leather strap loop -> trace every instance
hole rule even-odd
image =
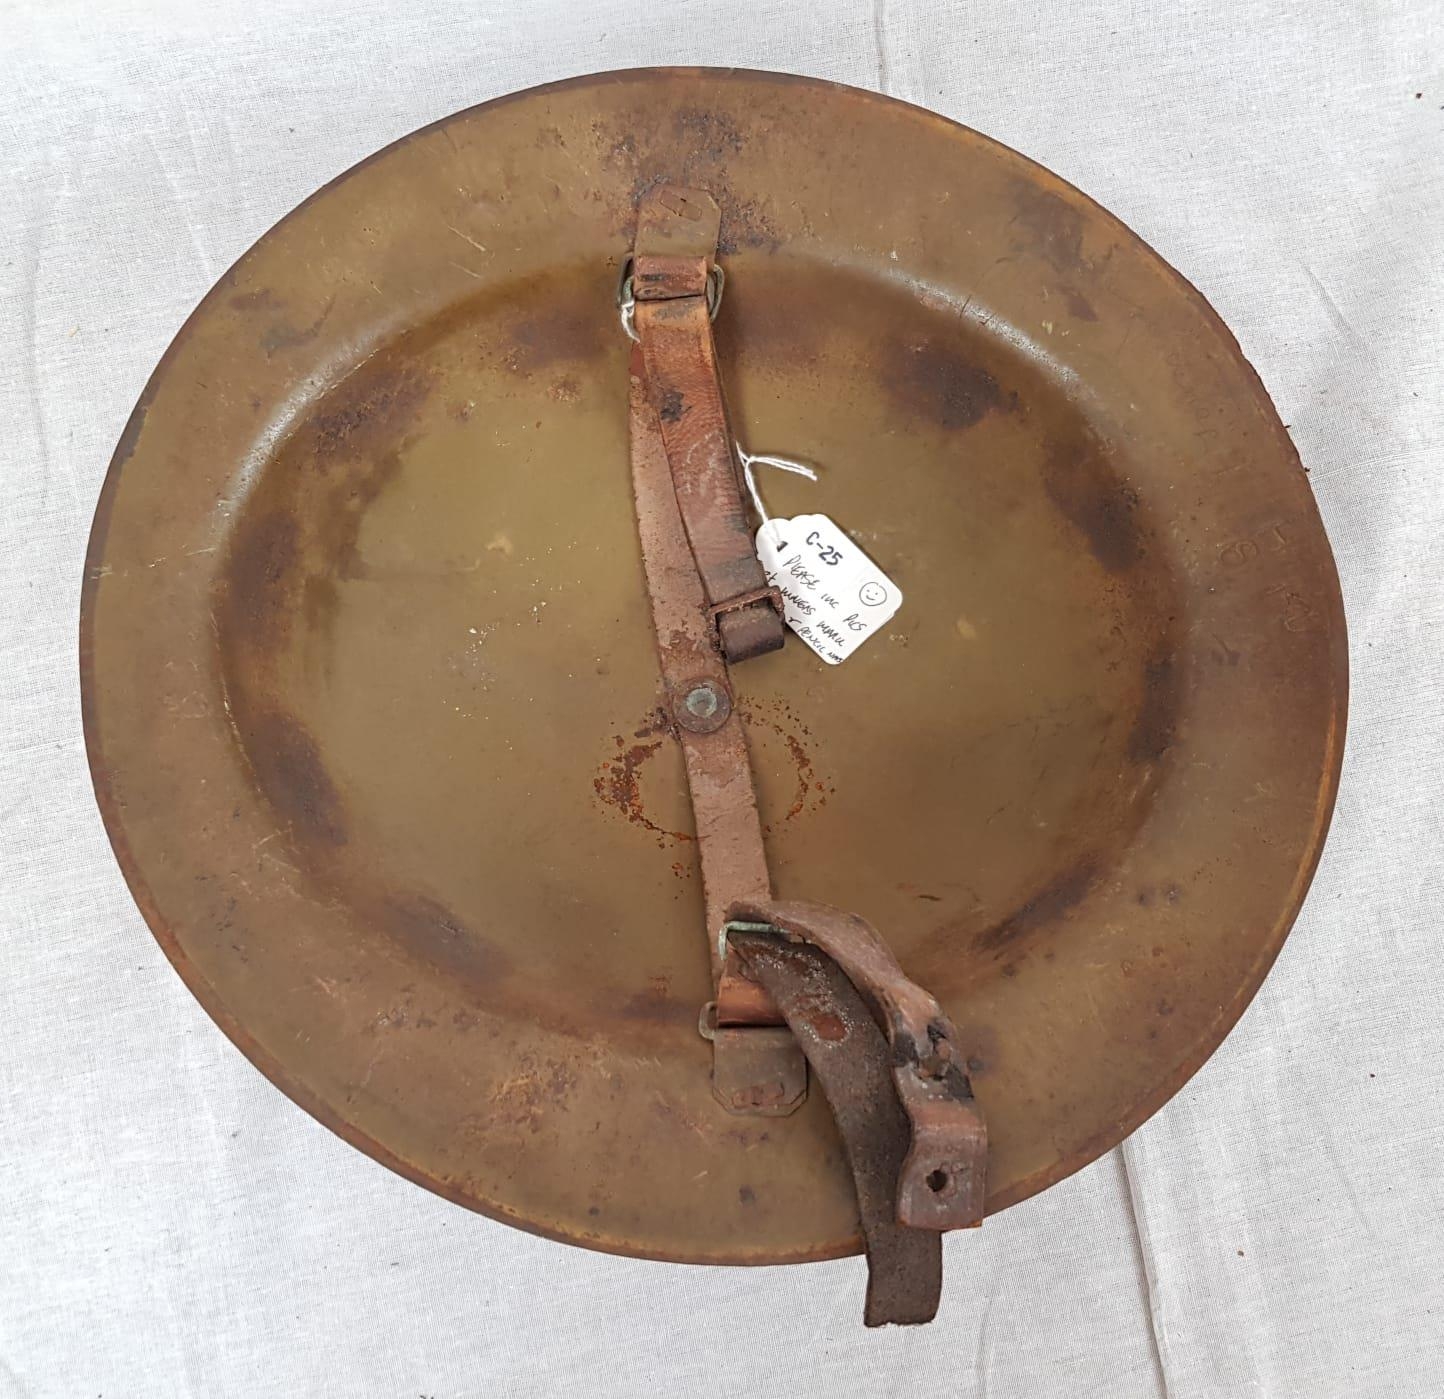
[[[661,185],[641,200],[632,274],[634,328],[642,353],[649,396],[657,416],[683,526],[709,606],[716,619],[717,641],[726,660],[735,663],[782,647],[785,624],[756,553],[744,503],[740,477],[716,359],[707,286],[715,256],[720,217],[717,203],[704,191]]]

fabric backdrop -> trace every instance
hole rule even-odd
[[[1444,1107],[1440,929],[1444,467],[1440,451],[1444,273],[1444,5],[1438,0],[1261,0],[914,2],[459,0],[97,0],[0,4],[0,471],[0,1396],[117,1396],[834,1395],[1122,1396],[1436,1396],[1444,1392]],[[114,864],[91,796],[81,737],[75,641],[83,546],[110,451],[152,367],[189,310],[234,258],[305,195],[357,160],[415,127],[497,94],[589,70],[674,62],[788,69],[879,89],[941,111],[1042,161],[1125,220],[1205,292],[1262,375],[1309,468],[1342,575],[1352,640],[1352,722],[1335,826],[1306,908],[1265,988],[1221,1051],[1170,1105],[1120,1149],[1056,1189],[948,1243],[945,1304],[929,1329],[865,1333],[859,1260],[772,1271],[683,1268],[603,1257],[526,1236],[435,1199],[342,1144],[267,1084],[207,1020],[149,937]]]

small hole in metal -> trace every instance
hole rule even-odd
[[[940,1169],[935,1169],[926,1176],[926,1184],[935,1193],[939,1193],[945,1189],[948,1183],[948,1176],[946,1172]]]

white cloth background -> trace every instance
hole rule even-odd
[[[1444,424],[1444,0],[1015,1],[991,6],[924,0],[685,0],[485,0],[128,0],[0,3],[0,921],[0,1396],[383,1396],[608,1395],[1273,1396],[1436,1396],[1444,1392],[1444,1013],[1441,884]],[[269,1086],[207,1021],[152,942],[111,859],[84,769],[76,669],[76,622],[85,535],[111,448],[153,365],[193,304],[236,256],[317,185],[407,130],[496,94],[588,70],[667,62],[782,68],[881,89],[953,116],[1040,160],[1115,211],[1206,293],[1258,368],[1307,462],[1341,570],[1352,635],[1353,710],[1343,787],[1331,839],[1304,914],[1260,997],[1207,1069],[1118,1153],[950,1246],[941,1318],[922,1331],[863,1332],[860,1262],[761,1271],[690,1269],[608,1258],[542,1241],[468,1214],[395,1177],[331,1136]]]

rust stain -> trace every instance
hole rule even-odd
[[[778,826],[797,819],[810,807],[820,809],[835,790],[830,783],[819,778],[804,742],[811,732],[785,701],[777,700],[769,703],[757,701],[739,707],[739,714],[749,729],[769,731],[782,743],[795,775],[796,783],[789,806],[779,818],[764,823],[763,834],[771,834]],[[762,760],[763,755],[754,748],[751,756],[755,766]],[[766,707],[773,713],[763,712]]]
[[[612,735],[615,751],[604,758],[593,778],[593,788],[600,801],[619,811],[632,823],[672,842],[694,842],[693,833],[671,830],[656,823],[647,811],[640,777],[646,764],[673,734],[664,712],[656,709],[630,736]],[[824,806],[832,786],[818,777],[803,741],[806,729],[783,701],[771,704],[779,718],[763,712],[760,703],[738,708],[739,715],[750,729],[768,731],[779,739],[797,779],[788,808],[777,819],[764,825],[764,834],[770,834],[777,826],[801,816],[807,809]],[[685,864],[673,862],[672,873],[680,878],[691,872]],[[754,749],[753,763],[761,757]]]
[[[721,224],[718,242],[718,253],[726,257],[742,248],[775,248],[780,240],[777,229],[760,201],[733,189],[729,175],[731,158],[744,150],[748,140],[731,115],[708,108],[690,107],[679,109],[673,119],[674,135],[684,153],[684,183],[708,186],[707,175],[716,188],[709,188],[721,207]]]
[[[782,817],[783,822],[793,820],[803,812],[810,794],[816,785],[813,780],[813,770],[809,756],[796,736],[783,730],[777,725],[772,725],[781,736],[797,773],[797,787],[791,804]],[[773,823],[769,823],[763,830],[770,833]]]
[[[1129,733],[1127,750],[1130,760],[1138,764],[1156,763],[1173,745],[1180,699],[1177,669],[1170,650],[1159,649],[1144,666],[1143,698]]]
[[[327,575],[310,575],[305,580],[302,593],[302,615],[307,630],[312,633],[325,634],[330,633],[339,605],[339,591],[334,580]]]
[[[1017,212],[1015,221],[1028,235],[1019,245],[1022,249],[1039,254],[1061,272],[1087,271],[1090,265],[1083,256],[1083,218],[1078,209],[1061,196],[1038,186],[1033,180],[1019,179],[1013,186],[1014,204]]]
[[[224,632],[262,655],[278,651],[287,638],[294,618],[299,618],[310,634],[328,634],[339,607],[339,582],[367,575],[357,543],[366,512],[403,469],[400,454],[393,450],[360,457],[353,468],[343,475],[325,475],[324,497],[303,517],[294,508],[256,506],[241,515],[221,576],[220,607]],[[300,519],[307,520],[307,535],[302,534]]]
[[[694,839],[691,835],[669,830],[655,823],[644,810],[638,772],[644,762],[661,749],[663,740],[658,738],[623,746],[625,741],[618,736],[617,741],[622,750],[604,761],[593,780],[594,791],[603,802],[619,811],[631,822],[663,837],[678,841]]]
[[[515,1071],[494,1087],[490,1095],[489,1111],[467,1120],[465,1131],[481,1140],[487,1139],[498,1125],[520,1129],[533,1136],[541,1130],[548,1115],[557,1110],[568,1111],[570,1098],[578,1083],[574,1070],[563,1062],[552,1060],[541,1062],[534,1055],[522,1054],[516,1062]]]
[[[591,135],[601,148],[600,163],[604,172],[614,175],[623,175],[633,180],[632,193],[636,195],[635,182],[637,177],[639,154],[635,134],[628,129],[619,135],[612,134],[603,122],[599,120],[591,123]],[[636,198],[632,199],[630,207],[631,222],[626,231],[631,232],[635,227]]]
[[[776,224],[761,201],[753,198],[739,199],[733,198],[723,203],[718,244],[719,255],[732,255],[744,248],[774,250],[781,244],[781,237]]]
[[[254,291],[234,295],[229,298],[229,305],[234,309],[241,311],[248,311],[260,309],[276,309],[281,303],[271,288],[261,288]]]
[[[307,326],[298,328],[284,321],[276,321],[260,336],[259,346],[269,359],[277,351],[301,346],[315,340],[331,311],[335,298],[331,297],[315,319]]]
[[[747,137],[735,119],[725,111],[689,105],[675,110],[662,125],[642,114],[621,113],[613,122],[594,122],[591,131],[599,150],[599,162],[603,170],[628,181],[626,198],[604,197],[616,234],[629,239],[635,230],[637,206],[647,193],[664,181],[703,189],[715,197],[722,211],[717,251],[725,257],[745,248],[771,250],[779,246],[783,236],[767,201],[732,185],[731,172],[735,158],[745,147]]]
[[[1011,945],[1027,934],[1057,921],[1088,895],[1099,875],[1099,863],[1095,855],[1085,856],[1046,885],[1005,919],[977,935],[974,940],[975,946],[984,951],[995,952]],[[1017,970],[1004,967],[1005,974],[1013,975]]]
[[[563,303],[544,310],[535,310],[512,324],[506,333],[507,352],[504,357],[505,366],[518,374],[530,375],[564,363],[584,361],[597,357],[612,347],[611,334],[613,323],[595,314],[590,306]]]
[[[910,414],[921,416],[950,432],[973,427],[990,413],[1014,409],[1017,395],[1005,393],[992,373],[971,361],[961,349],[926,335],[894,342],[883,362],[882,381],[899,404]]]
[[[848,1031],[847,1025],[839,1015],[828,1011],[820,1011],[808,1016],[808,1024],[819,1039],[830,1042],[836,1042],[846,1038]]]
[[[1114,473],[1108,461],[1105,446],[1090,434],[1064,441],[1054,441],[1047,449],[1042,469],[1042,480],[1048,498],[1070,524],[1082,534],[1092,554],[1108,573],[1121,573],[1135,568],[1144,555],[1142,532],[1137,515],[1140,500],[1136,491]]]
[[[710,109],[692,106],[680,108],[674,113],[673,124],[676,137],[686,150],[696,155],[703,155],[714,161],[721,162],[744,149],[745,141],[740,129],[730,115]]]
[[[822,346],[837,329],[837,316],[820,317],[816,288],[796,276],[786,275],[781,267],[768,269],[764,281],[756,277],[740,278],[726,289],[727,313],[717,320],[713,330],[728,384],[735,384],[739,366],[772,360],[792,370],[819,365],[822,358]]]
[[[1096,322],[1098,318],[1096,311],[1090,301],[1074,288],[1065,286],[1060,289],[1071,316],[1075,319],[1087,322]]]
[[[257,648],[265,651],[275,646],[284,635],[288,619],[286,605],[299,553],[299,531],[295,518],[282,510],[243,520],[233,541],[224,574],[224,604],[231,628]]]
[[[617,1007],[617,1012],[623,1019],[661,1026],[678,1026],[695,1031],[698,1013],[696,1005],[670,996],[668,979],[664,977],[651,977],[645,989],[626,998]]]
[[[447,973],[454,974],[474,986],[491,989],[510,974],[510,960],[496,947],[479,936],[445,905],[424,894],[404,891],[380,896],[372,909],[377,926],[396,943],[423,961]]]
[[[365,577],[367,570],[359,554],[359,537],[366,513],[386,489],[399,478],[404,466],[399,452],[391,450],[361,464],[331,496],[328,507],[316,523],[323,536],[319,556],[330,561],[338,577],[342,580]]]
[[[639,740],[673,734],[672,726],[665,710],[659,706],[650,713],[633,733],[633,737]],[[623,741],[618,737],[618,746],[622,746]]]
[[[433,376],[404,362],[360,370],[350,376],[329,393],[309,424],[311,450],[317,465],[323,472],[342,456],[358,457],[392,449],[395,440],[412,422],[433,388]]]
[[[276,711],[256,715],[237,727],[261,788],[279,816],[289,822],[299,843],[333,847],[344,845],[348,839],[342,800],[323,762],[314,739],[300,722],[287,713]]]

